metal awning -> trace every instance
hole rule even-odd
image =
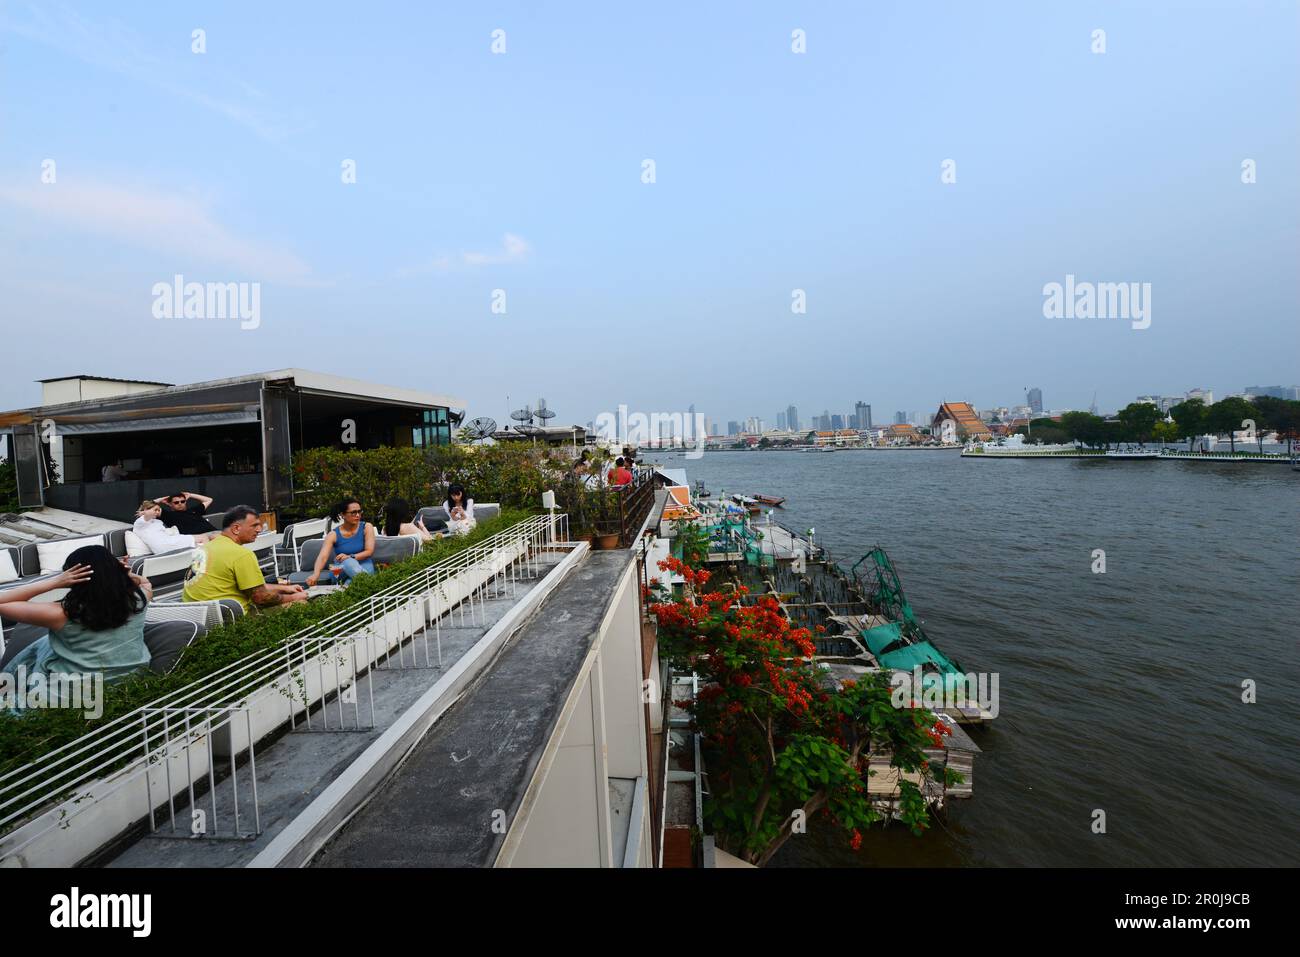
[[[58,435],[83,435],[215,426],[252,423],[259,422],[258,407],[253,406],[237,410],[113,421],[77,422],[65,422],[56,420]]]

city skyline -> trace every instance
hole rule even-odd
[[[825,415],[842,418],[842,428],[879,429],[898,422],[899,414],[904,416],[903,422],[927,421],[938,409],[940,401],[968,401],[950,397],[933,402],[933,407],[888,413],[888,423],[881,414],[873,413],[871,426],[855,426],[850,423],[859,404],[869,410],[886,406],[859,400],[853,404],[854,412],[835,411],[835,407],[823,407],[823,411],[809,415],[799,414],[799,428],[788,425],[790,412],[798,410],[799,404],[794,402],[771,417],[747,414],[734,418],[724,415],[708,414],[708,421],[713,425],[710,435],[725,435],[756,431],[748,428],[752,420],[761,421],[764,430],[808,432],[823,429],[819,421]],[[1229,396],[1252,395],[1268,395],[1281,398],[1300,399],[1300,385],[1272,385],[1268,386],[1251,386],[1219,392],[1197,386],[1157,393],[1136,393],[1113,407],[1099,407],[1103,414],[1112,414],[1132,402],[1151,401],[1167,412],[1169,407],[1190,398],[1200,398],[1208,404]],[[1044,399],[1048,392],[1039,387],[1020,390],[1027,398],[1035,393],[1042,404],[1041,414],[1046,415],[1069,411],[1088,411],[1091,403],[1073,406],[1053,405]],[[982,413],[994,409],[1018,410],[1033,407],[1024,399],[1020,402],[983,404],[972,402],[972,406]]]

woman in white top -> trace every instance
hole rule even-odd
[[[452,483],[448,489],[448,497],[444,504],[444,508],[448,515],[448,533],[452,535],[466,535],[476,527],[472,498],[468,497],[463,486],[458,483]]]
[[[187,548],[191,549],[210,540],[218,533],[212,533],[195,535],[175,534],[160,521],[162,506],[155,501],[146,500],[139,506],[132,530],[150,550],[154,555]]]

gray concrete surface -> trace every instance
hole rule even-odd
[[[502,651],[497,661],[436,725],[414,749],[400,768],[321,852],[311,865],[319,867],[484,867],[493,865],[505,835],[492,827],[495,811],[505,811],[504,821],[512,821],[613,595],[615,583],[634,557],[629,550],[594,551],[560,583]]]

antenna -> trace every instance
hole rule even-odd
[[[471,439],[480,441],[487,438],[496,432],[497,425],[496,421],[489,417],[478,417],[469,421],[466,426]]]
[[[545,433],[544,429],[530,423],[522,423],[516,426],[516,431],[528,436],[532,437],[535,446],[537,436]]]
[[[520,424],[515,427],[517,431],[524,431],[524,426],[531,426],[533,423],[534,414],[530,407],[526,405],[524,408],[516,410],[510,413],[510,417]]]

